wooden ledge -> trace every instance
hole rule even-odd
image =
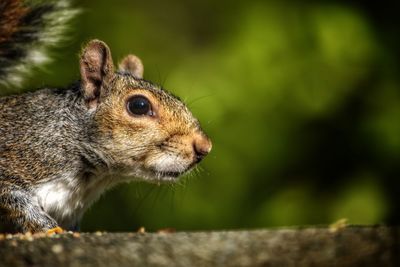
[[[396,227],[374,226],[350,226],[336,229],[319,227],[256,230],[160,233],[68,233],[51,235],[16,235],[0,236],[0,266],[105,266],[109,267],[116,266],[221,266],[351,266],[400,266],[400,228]]]

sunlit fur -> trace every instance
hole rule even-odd
[[[111,83],[114,92],[104,96],[103,100],[97,109],[95,119],[101,126],[98,133],[100,142],[107,150],[110,157],[108,164],[119,170],[123,170],[122,174],[133,177],[139,177],[148,181],[159,182],[172,181],[176,179],[175,175],[184,173],[194,165],[196,157],[193,147],[193,139],[204,135],[197,120],[180,100],[161,88],[150,83],[127,74],[117,73]],[[133,95],[143,95],[150,100],[154,114],[154,116],[132,116],[126,109],[127,100]]]

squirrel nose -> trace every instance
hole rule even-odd
[[[195,159],[196,163],[200,162],[211,150],[212,146],[212,144],[209,138],[202,134],[199,134],[195,136],[193,143],[193,147],[195,154]]]

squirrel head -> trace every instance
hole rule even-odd
[[[119,171],[125,175],[143,178],[148,181],[158,182],[175,181],[178,176],[188,171],[205,157],[210,151],[212,146],[210,140],[202,130],[198,121],[179,99],[153,83],[143,80],[143,65],[140,59],[133,55],[129,55],[123,59],[119,65],[119,69],[115,71],[110,50],[104,42],[97,40],[91,40],[83,50],[80,61],[81,83],[81,91],[87,108],[93,115],[96,130],[91,134],[90,139],[101,148],[98,152],[106,159],[110,168]]]

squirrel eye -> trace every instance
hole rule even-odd
[[[130,113],[136,115],[153,115],[153,113],[151,109],[151,105],[149,100],[145,97],[140,95],[138,95],[130,98],[127,102],[127,108]]]

